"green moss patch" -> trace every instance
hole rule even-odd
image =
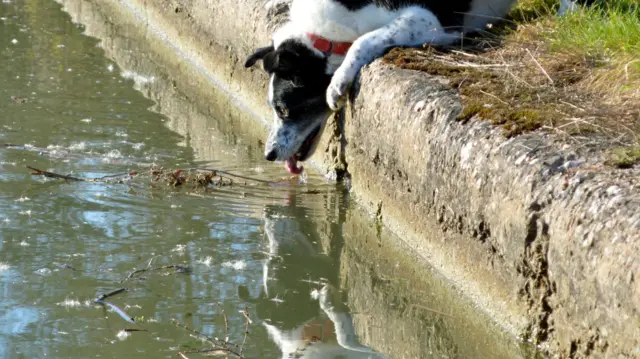
[[[640,163],[640,147],[628,147],[624,148],[616,148],[611,150],[609,154],[609,158],[605,164],[618,168],[630,168]]]

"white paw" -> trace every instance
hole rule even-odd
[[[349,76],[346,75],[341,72],[337,71],[333,76],[330,84],[327,90],[326,95],[326,100],[329,106],[333,111],[337,111],[341,109],[344,105],[346,101],[346,96],[350,85],[353,79]]]

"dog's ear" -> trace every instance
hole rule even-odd
[[[263,66],[265,70],[269,73],[276,72],[283,74],[291,74],[295,73],[298,66],[295,65],[300,61],[300,56],[295,52],[290,50],[284,49],[279,49],[279,50],[266,54],[263,59]]]
[[[262,47],[257,49],[250,55],[249,55],[246,60],[244,65],[246,69],[252,66],[259,60],[264,59],[265,56],[270,53],[274,51],[274,46],[268,46],[266,47]]]

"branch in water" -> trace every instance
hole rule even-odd
[[[189,272],[189,268],[185,266],[179,265],[168,265],[159,267],[152,268],[148,268],[136,270],[132,271],[127,277],[120,281],[120,283],[121,283],[127,280],[131,279],[137,274],[149,271],[155,271],[169,269],[175,269],[177,274],[178,273],[187,273]]]
[[[63,179],[73,181],[86,181],[85,179],[69,176],[58,174],[51,172],[41,170],[30,166],[25,166],[29,169],[33,171],[30,175],[42,175],[46,177],[51,178]]]
[[[237,178],[249,181],[273,185],[279,184],[290,179],[284,178],[280,181],[270,181],[242,175],[235,174],[224,170],[201,168],[191,168],[184,171],[180,169],[174,170],[166,170],[163,168],[153,168],[143,173],[139,173],[135,170],[129,172],[103,176],[98,178],[87,178],[75,177],[42,170],[29,166],[25,166],[32,171],[31,175],[41,175],[50,178],[61,179],[80,182],[108,182],[114,178],[125,177],[131,178],[140,174],[148,174],[152,179],[152,183],[163,180],[173,187],[177,187],[187,183],[193,183],[199,186],[205,187],[209,185],[226,186],[226,185],[233,186],[233,178]]]
[[[127,290],[127,288],[120,288],[110,292],[101,294],[101,295],[94,299],[94,302],[98,302],[123,292]]]

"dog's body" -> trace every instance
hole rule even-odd
[[[274,112],[274,122],[266,144],[265,157],[269,161],[284,160],[290,173],[299,174],[303,168],[297,166],[297,162],[306,160],[313,154],[327,119],[332,112],[341,108],[348,90],[361,68],[383,54],[388,49],[396,46],[445,45],[455,43],[465,34],[477,31],[504,17],[517,0],[293,0],[290,7],[289,21],[273,33],[271,46],[258,49],[247,59],[245,66],[249,67],[262,58],[264,68],[270,75],[268,101]],[[564,6],[571,0],[561,0]]]

